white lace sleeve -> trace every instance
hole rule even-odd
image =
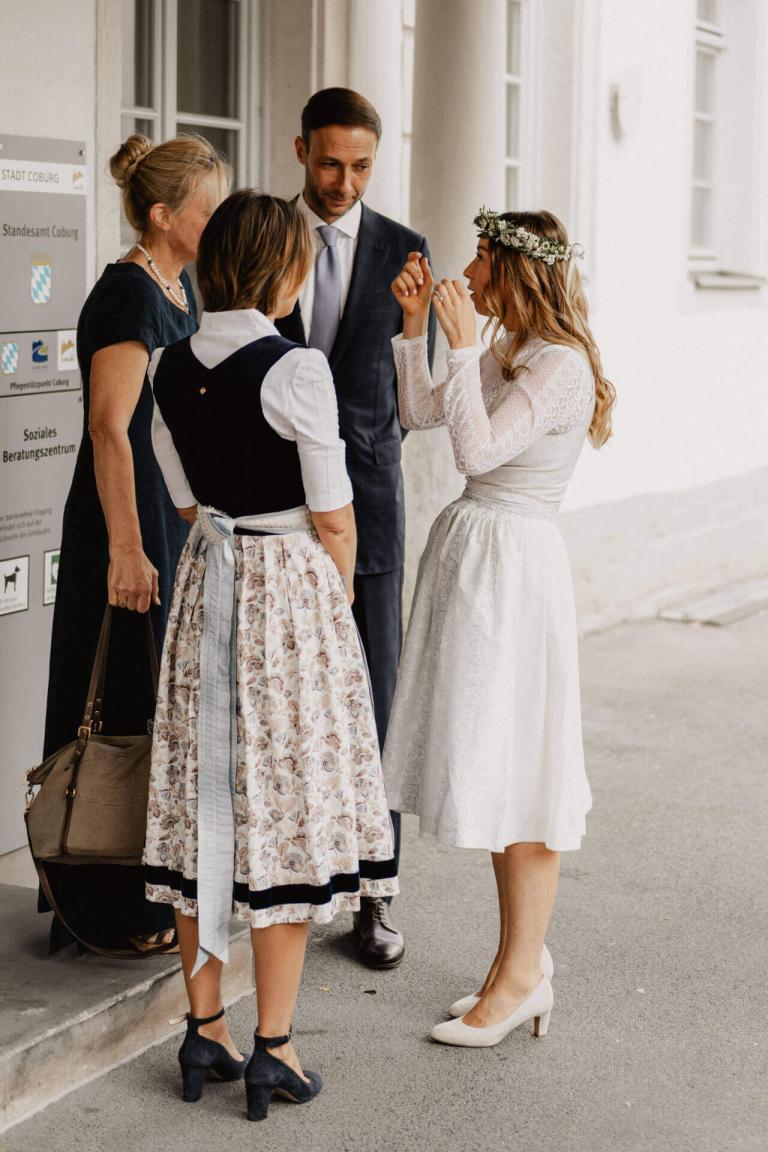
[[[442,391],[442,403],[458,470],[465,475],[479,475],[492,470],[519,455],[548,433],[568,431],[586,418],[594,401],[594,382],[588,363],[575,350],[555,345],[545,345],[530,357],[524,370],[510,383],[503,382],[497,363],[490,355],[468,357],[465,350],[448,356],[449,374]],[[498,373],[498,385],[486,377]],[[494,409],[492,404],[499,395],[500,400]]]
[[[441,386],[435,388],[429,368],[427,336],[406,340],[399,335],[392,339],[393,351],[398,383],[399,418],[402,426],[409,429],[425,429],[440,426],[444,423],[442,403]]]

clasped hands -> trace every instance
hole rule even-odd
[[[408,339],[426,333],[430,303],[434,306],[436,316],[452,350],[472,346],[477,343],[475,321],[475,311],[471,296],[465,285],[459,280],[444,279],[435,284],[427,258],[416,251],[409,253],[407,261],[398,277],[392,282],[391,290],[404,312],[403,336]]]

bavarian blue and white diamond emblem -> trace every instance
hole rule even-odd
[[[19,351],[19,346],[18,342],[4,342],[0,345],[1,353],[2,374],[11,375],[16,373],[18,369]]]
[[[52,268],[50,264],[35,263],[31,265],[31,297],[34,304],[44,304],[49,303],[51,296]]]

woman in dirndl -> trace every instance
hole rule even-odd
[[[552,1004],[552,959],[544,943],[557,885],[560,852],[579,848],[591,799],[583,758],[575,612],[569,562],[555,517],[587,434],[597,447],[609,438],[614,389],[603,375],[574,258],[580,252],[550,212],[497,214],[482,209],[475,221],[479,236],[475,257],[465,271],[469,290],[458,280],[434,285],[427,261],[414,252],[392,288],[404,311],[403,335],[393,341],[398,378],[401,423],[413,429],[447,425],[458,470],[468,477],[465,492],[435,520],[421,562],[384,752],[384,773],[392,809],[419,814],[421,830],[449,845],[491,852],[500,912],[498,951],[479,993],[461,998],[431,1033],[436,1042],[471,1047],[494,1046],[518,1025],[533,1019],[535,1035],[546,1033]],[[447,378],[434,387],[427,360],[427,319],[431,302],[449,343]],[[491,349],[477,346],[475,312],[489,319]]]
[[[358,909],[360,896],[392,896],[397,890],[391,826],[382,778],[367,670],[351,611],[356,535],[332,378],[323,353],[297,346],[279,335],[272,321],[291,312],[312,260],[312,239],[296,205],[247,189],[231,195],[214,213],[201,238],[197,269],[205,310],[197,334],[155,354],[149,367],[155,402],[153,443],[172,498],[179,508],[197,504],[197,518],[177,570],[162,661],[154,734],[145,859],[148,899],[174,906],[190,1008],[187,1035],[179,1055],[185,1100],[199,1100],[207,1069],[228,1080],[245,1077],[249,1119],[264,1119],[273,1091],[303,1103],[320,1091],[320,1076],[304,1072],[290,1039],[310,922],[327,923],[340,911]],[[221,978],[232,911],[251,926],[258,1010],[255,1050],[247,1066],[228,1033],[221,1000]]]

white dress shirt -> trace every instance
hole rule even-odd
[[[265,420],[282,438],[296,442],[307,506],[315,512],[331,511],[352,502],[352,489],[345,465],[345,443],[339,436],[337,401],[331,373],[324,355],[317,349],[296,348],[286,353],[267,373],[262,383],[260,399]],[[190,338],[191,353],[207,368],[212,368],[244,346],[265,337],[279,335],[275,325],[254,308],[202,314],[199,330]],[[159,407],[155,403],[152,427],[153,448],[175,507],[188,507],[198,502],[191,489]],[[151,385],[163,348],[156,350],[150,360],[148,374]],[[237,420],[237,412],[232,412],[232,419]]]
[[[362,213],[362,203],[359,199],[351,210],[332,224],[339,232],[336,248],[338,254],[341,274],[340,319],[343,313],[350,286]],[[315,273],[314,261],[299,296],[299,304],[306,338],[309,342],[314,296]],[[315,244],[315,261],[325,245],[323,240],[316,229],[326,224],[307,204],[302,193],[298,199],[298,207],[309,223]]]

